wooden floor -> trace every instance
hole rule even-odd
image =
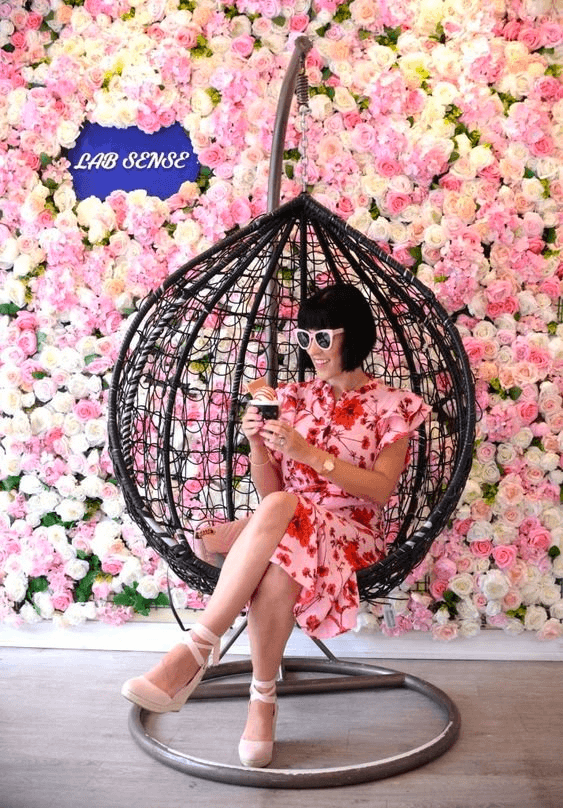
[[[374,663],[425,679],[445,691],[456,703],[462,715],[461,736],[453,748],[426,766],[399,776],[358,785],[325,789],[275,790],[228,785],[192,777],[153,760],[134,743],[128,731],[129,706],[118,693],[122,680],[146,670],[159,656],[151,653],[0,648],[0,808],[236,808],[313,808],[372,808],[563,808],[563,662],[381,661]],[[431,738],[444,722],[438,710],[414,692],[401,690],[283,697],[280,702],[275,768],[337,766],[371,759]],[[150,718],[151,732],[178,751],[236,764],[236,744],[244,721],[245,701],[190,701],[180,713]]]

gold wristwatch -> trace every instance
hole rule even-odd
[[[335,463],[333,458],[330,454],[324,461],[322,465],[322,471],[326,473],[331,473],[335,467]]]

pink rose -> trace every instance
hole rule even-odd
[[[103,572],[107,574],[115,576],[119,574],[123,567],[123,562],[121,559],[113,558],[107,558],[102,561],[101,567]]]
[[[247,34],[244,34],[234,39],[231,45],[232,51],[238,55],[244,58],[248,57],[252,52],[254,47],[255,41],[253,37]]]
[[[534,27],[524,27],[518,32],[517,39],[524,44],[525,44],[529,51],[534,51],[542,47],[543,39],[540,30]]]
[[[300,32],[304,31],[307,27],[309,23],[309,16],[303,13],[293,16],[290,20],[290,30],[294,32]]]
[[[517,548],[511,545],[498,545],[493,548],[492,553],[495,562],[500,569],[506,569],[513,565],[517,556]]]
[[[389,191],[386,197],[385,202],[387,208],[391,215],[396,215],[403,211],[411,202],[411,197],[407,193],[393,191]]]
[[[516,410],[519,417],[524,425],[528,425],[535,421],[538,415],[539,411],[538,405],[532,401],[525,401],[516,403]]]
[[[395,160],[389,157],[378,157],[376,160],[374,165],[375,169],[381,176],[390,178],[401,173],[401,168],[399,163]]]
[[[457,624],[449,622],[444,625],[433,625],[432,632],[433,639],[448,642],[453,640],[457,637],[458,631]]]
[[[539,157],[547,156],[553,154],[555,147],[554,142],[550,135],[546,135],[541,138],[529,144],[530,150],[534,156]]]
[[[63,592],[52,596],[52,604],[55,609],[59,611],[63,612],[70,606],[73,601],[72,595],[68,592]]]
[[[457,570],[455,562],[449,559],[443,557],[434,563],[433,571],[437,578],[443,580],[447,581],[455,575]]]
[[[537,634],[537,638],[540,640],[546,641],[558,639],[563,635],[563,626],[560,621],[554,618],[552,618],[547,620]]]
[[[484,558],[488,557],[491,553],[493,546],[491,541],[487,540],[478,540],[470,543],[470,548],[473,555],[479,558]]]
[[[240,226],[247,224],[252,217],[252,211],[250,203],[246,199],[238,198],[231,203],[230,212],[234,222]]]
[[[448,582],[443,579],[438,579],[431,582],[429,586],[430,592],[435,600],[441,600],[448,586]]]

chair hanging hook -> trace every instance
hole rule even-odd
[[[301,69],[297,78],[296,91],[300,121],[301,139],[299,148],[301,159],[301,176],[302,192],[306,192],[309,178],[308,145],[308,117],[310,113],[309,98],[309,88],[308,81],[305,69],[305,61],[302,56],[301,63]]]

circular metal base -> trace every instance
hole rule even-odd
[[[150,735],[144,725],[148,712],[134,706],[130,712],[129,729],[136,743],[153,758],[164,764],[196,777],[237,785],[281,789],[296,789],[338,787],[367,782],[399,774],[423,765],[440,756],[452,746],[458,737],[460,726],[460,716],[456,706],[444,692],[419,678],[376,666],[342,661],[288,658],[284,660],[284,669],[288,671],[315,672],[341,675],[338,679],[282,681],[278,684],[278,693],[323,692],[341,690],[403,687],[421,694],[443,710],[445,717],[444,729],[430,741],[402,753],[356,765],[315,769],[246,768],[198,758],[170,748]],[[190,699],[231,697],[241,695],[248,696],[248,683],[209,685],[202,683]],[[217,665],[206,672],[205,683],[251,672],[250,660]]]

